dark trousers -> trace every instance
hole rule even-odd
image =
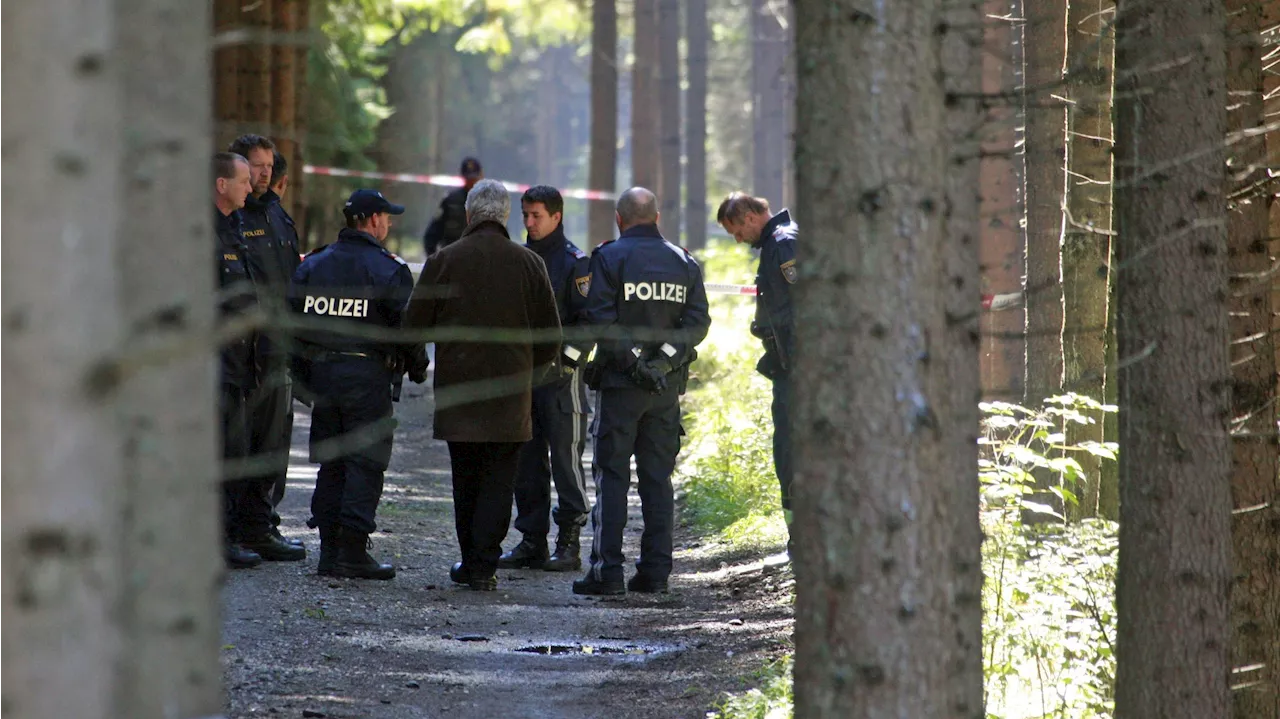
[[[553,520],[558,527],[586,525],[589,509],[586,496],[586,479],[582,463],[586,443],[588,407],[579,370],[557,382],[534,389],[532,404],[532,439],[520,449],[515,492],[517,515],[515,526],[525,537],[544,544]],[[551,507],[551,485],[553,479],[557,495],[557,506]]]
[[[487,576],[495,573],[501,552],[501,542],[507,533],[511,517],[514,484],[519,452],[523,442],[457,442],[449,441],[448,446],[451,460],[455,523],[463,566],[474,576]]]
[[[265,498],[272,508],[272,522],[278,525],[279,519],[273,509],[283,497],[286,488],[293,420],[292,391],[285,357],[273,353],[263,360],[255,389],[249,394],[247,408],[250,428],[249,449],[255,477]]]
[[[311,503],[312,518],[307,525],[314,527],[341,526],[368,535],[376,530],[375,516],[383,489],[384,475],[390,461],[395,425],[390,394],[390,375],[380,359],[353,358],[340,361],[317,362],[312,365],[310,383],[316,395],[310,434],[310,460],[321,464]]]
[[[623,579],[623,534],[627,519],[631,459],[634,455],[644,525],[637,571],[656,580],[666,579],[671,572],[674,519],[674,501],[671,477],[680,447],[680,408],[678,390],[673,386],[660,396],[637,388],[602,389],[599,394],[595,435],[594,477],[596,484],[596,503],[592,511],[593,537],[590,570],[599,582]]]
[[[790,373],[779,376],[773,380],[773,396],[771,410],[774,427],[773,444],[773,451],[775,471],[780,484],[782,507],[787,510],[791,510],[793,472],[791,446],[790,408],[792,385]]]
[[[249,428],[246,410],[246,393],[241,387],[223,384],[220,394],[221,428],[223,452],[224,533],[229,542],[258,537],[269,529],[271,509],[261,489],[261,481],[249,475],[253,466],[247,462],[249,451]]]

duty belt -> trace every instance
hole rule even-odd
[[[363,358],[381,361],[384,356],[380,353],[375,353],[348,351],[316,350],[310,350],[305,355],[307,359],[313,362],[339,361],[344,359],[353,358]]]

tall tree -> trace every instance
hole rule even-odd
[[[632,184],[656,190],[659,182],[659,104],[657,74],[659,59],[659,23],[657,15],[658,0],[634,0],[634,21],[631,110],[631,150]]]
[[[292,175],[302,175],[302,169],[298,160],[296,133],[297,90],[295,82],[297,74],[294,65],[296,58],[295,43],[298,30],[299,8],[306,0],[274,0],[272,14],[273,37],[270,44],[271,60],[271,136],[275,142],[278,150],[290,164]],[[283,200],[287,208],[293,208],[297,193],[287,193]]]
[[[660,163],[659,200],[664,234],[679,244],[681,228],[681,156],[680,59],[679,55],[680,33],[680,0],[657,0],[659,20],[659,64],[658,93],[660,109]]]
[[[217,41],[214,57],[214,99],[216,124],[214,136],[216,148],[225,148],[238,133],[241,113],[240,101],[239,66],[240,41],[231,34],[240,27],[240,0],[214,0],[214,30]]]
[[[117,132],[121,122],[120,71],[111,71],[113,6],[4,3],[0,23],[6,55],[3,124],[3,233],[13,238],[20,232],[61,239],[46,246],[15,241],[3,242],[3,375],[9,388],[3,404],[3,516],[4,714],[19,719],[118,716],[113,703],[117,664],[127,631],[120,609],[124,594],[123,520],[118,499],[124,495],[122,433],[110,398],[84,391],[94,372],[121,345],[122,323],[117,313],[118,278],[114,272],[118,173],[124,159]]]
[[[709,24],[708,19],[707,0],[686,0],[686,32],[688,89],[685,95],[686,169],[687,180],[685,222],[687,248],[700,249],[706,246],[708,213],[707,202],[707,117]]]
[[[1067,216],[1061,254],[1064,322],[1062,331],[1063,377],[1065,389],[1100,401],[1104,400],[1105,360],[1111,225],[1111,158],[1112,144],[1111,99],[1114,46],[1110,22],[1115,6],[1113,0],[1074,0],[1068,7],[1066,88],[1069,132],[1067,146],[1068,175],[1066,191]],[[1103,461],[1091,452],[1076,454],[1085,478],[1079,492],[1079,516],[1094,516],[1100,513],[1112,520],[1118,517],[1117,490],[1112,471],[1106,492],[1102,493]],[[1086,426],[1070,422],[1066,428],[1068,444],[1104,440],[1103,416],[1095,416],[1096,424]]]
[[[1227,222],[1230,281],[1229,309],[1233,382],[1232,442],[1233,454],[1233,529],[1235,585],[1232,593],[1235,634],[1233,658],[1235,684],[1243,687],[1232,694],[1238,719],[1280,719],[1280,487],[1276,454],[1275,351],[1271,326],[1272,318],[1266,189],[1269,180],[1265,144],[1261,45],[1262,9],[1258,1],[1227,0],[1228,34],[1226,61],[1228,92],[1227,128],[1229,212]]]
[[[1118,235],[1117,332],[1120,361],[1120,541],[1117,586],[1118,643],[1115,714],[1130,719],[1226,717],[1230,710],[1228,593],[1231,581],[1230,494],[1231,452],[1227,424],[1231,409],[1228,351],[1226,226],[1224,221],[1225,15],[1222,0],[1121,0],[1116,16],[1115,213]]]
[[[1034,407],[1062,388],[1062,285],[1060,281],[1060,252],[1062,236],[1065,163],[1065,117],[1061,85],[1065,55],[1066,0],[1029,0],[1026,4],[1025,109],[1025,146],[1026,168],[1025,184],[1027,237],[1025,253],[1026,301],[1025,329],[1026,335],[1024,403]]]
[[[752,0],[751,25],[752,29],[753,125],[753,192],[758,196],[766,197],[779,209],[784,201],[785,154],[789,145],[786,136],[787,108],[788,94],[786,90],[786,30],[782,23],[783,3],[776,0]]]
[[[799,262],[796,377],[797,496],[796,715],[806,717],[895,716],[980,716],[982,677],[978,626],[980,573],[976,504],[976,347],[975,183],[976,136],[968,135],[959,153],[956,128],[975,128],[976,48],[981,19],[973,5],[929,0],[893,0],[870,6],[856,0],[797,0],[799,85],[797,116],[798,213],[807,221]],[[964,91],[968,116],[947,99]]]
[[[212,715],[221,707],[220,635],[221,515],[215,389],[208,342],[215,309],[210,261],[215,240],[204,221],[211,216],[209,25],[204,13],[191,13],[185,0],[116,0],[117,70],[122,78],[120,144],[124,161],[115,180],[119,208],[114,264],[119,280],[117,299],[125,346],[117,385],[111,388],[123,443],[124,495],[116,504],[124,519],[124,613],[127,632],[118,698],[129,706],[114,715],[147,718]],[[163,359],[146,362],[148,351]]]
[[[594,0],[592,7],[592,25],[590,71],[591,115],[591,132],[588,182],[591,189],[609,192],[614,191],[616,179],[618,105],[617,20],[616,0]],[[614,221],[613,202],[606,200],[591,201],[589,209],[589,242],[593,247],[612,238]]]
[[[246,125],[244,130],[270,136],[273,132],[271,127],[273,98],[272,45],[269,39],[273,20],[273,3],[277,0],[261,0],[241,7],[242,28],[246,31],[242,46],[239,50],[239,93],[240,119]]]

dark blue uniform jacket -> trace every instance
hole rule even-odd
[[[689,363],[694,349],[705,337],[710,325],[707,296],[700,267],[689,252],[664,240],[656,224],[647,224],[626,229],[617,240],[600,245],[593,254],[590,262],[591,277],[586,316],[599,338],[599,352],[604,372],[600,386],[604,388],[633,386],[626,373],[638,358],[648,359],[656,356],[663,344],[669,344],[676,351],[670,358],[674,367]]]
[[[791,218],[788,210],[784,209],[772,217],[762,229],[760,237],[753,246],[761,251],[756,284],[758,289],[754,333],[761,337],[776,337],[781,348],[785,365],[790,368],[794,354],[794,315],[791,289],[798,277],[796,262],[796,244],[799,227]],[[766,348],[769,349],[769,342],[766,338]]]
[[[273,192],[269,191],[257,198],[251,195],[247,197],[245,207],[241,210],[242,228],[251,268],[254,273],[262,306],[269,311],[281,309],[287,295],[289,283],[300,263],[299,242],[293,221],[281,205],[278,196]],[[275,341],[269,342],[259,339],[259,352],[263,355],[279,355],[282,350],[278,333]]]
[[[566,238],[562,225],[542,240],[527,240],[526,246],[540,256],[545,264],[555,297],[561,325],[565,336],[562,353],[566,356],[578,353],[578,358],[569,358],[568,364],[575,367],[578,362],[584,362],[591,349],[591,343],[585,332],[586,318],[585,312],[591,279],[589,256]]]
[[[219,318],[224,320],[251,310],[256,303],[253,279],[246,257],[239,214],[235,212],[225,215],[215,207],[214,213],[219,293]],[[254,373],[254,348],[250,337],[246,336],[231,340],[222,346],[220,353],[220,381],[224,384],[246,389],[252,386]]]

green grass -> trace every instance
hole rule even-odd
[[[787,656],[766,665],[751,678],[759,683],[759,687],[725,697],[707,714],[707,719],[790,719],[793,715],[792,674],[792,656]]]

